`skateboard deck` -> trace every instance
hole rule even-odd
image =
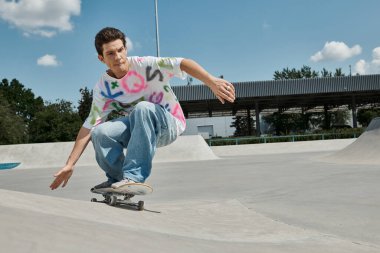
[[[136,195],[144,195],[149,194],[153,192],[153,188],[147,184],[141,183],[130,183],[124,186],[115,189],[113,188],[109,188],[91,189],[91,192],[102,195],[105,199],[100,201],[95,198],[90,199],[93,202],[98,202],[105,203],[112,206],[120,205],[120,206],[124,205],[136,208],[141,211],[144,210],[144,201],[134,202],[130,199]]]

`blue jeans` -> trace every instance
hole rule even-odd
[[[174,117],[166,110],[162,106],[147,102],[139,102],[129,116],[120,118],[100,124],[92,129],[91,134],[91,139],[93,143],[96,155],[96,159],[99,165],[105,172],[109,182],[114,183],[127,178],[137,182],[144,182],[149,176],[151,172],[153,158],[157,147],[165,146],[175,141],[177,137],[177,125]],[[126,156],[124,151],[125,147],[127,149]]]

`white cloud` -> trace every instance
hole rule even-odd
[[[132,52],[134,48],[133,42],[129,39],[131,38],[126,37],[126,44],[128,52]]]
[[[355,69],[354,67],[355,72],[354,74],[356,74],[356,73],[362,75],[366,74],[368,68],[368,64],[364,61],[366,60],[359,60],[355,65]]]
[[[335,60],[342,61],[350,58],[354,56],[358,55],[362,52],[362,48],[358,45],[356,45],[351,48],[349,48],[344,42],[340,42],[332,41],[330,42],[326,42],[323,49],[312,56],[310,57],[311,61],[316,62],[327,60]]]
[[[41,66],[51,67],[55,67],[59,65],[59,63],[55,55],[51,55],[47,54],[37,59],[37,64]]]
[[[372,54],[372,60],[368,62],[362,59],[358,61],[355,65],[355,73],[353,74],[358,74],[362,75],[369,74],[380,74],[380,47],[376,47],[378,48],[373,49]]]
[[[378,67],[380,67],[380,47],[376,47],[378,48],[373,49],[373,53],[372,55],[373,57],[372,64]]]
[[[29,36],[33,34],[45,37],[51,37],[62,31],[69,31],[73,29],[72,23],[70,22],[71,16],[80,14],[80,10],[81,0],[4,0],[0,0],[0,18],[12,25],[12,26],[22,30],[24,35]]]

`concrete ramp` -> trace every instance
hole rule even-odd
[[[65,164],[75,142],[57,142],[55,143],[46,143],[30,144],[8,145],[0,145],[0,163],[6,163],[13,162],[22,163],[16,168],[38,168],[55,167],[59,167]],[[94,151],[91,142],[85,151],[82,156],[77,165],[94,165],[96,164]]]
[[[380,118],[374,118],[371,122],[364,133],[354,142],[343,149],[338,151],[327,157],[323,158],[324,161],[330,162],[343,163],[366,164],[380,164]]]
[[[34,194],[0,190],[1,207],[0,220],[1,224],[0,233],[0,243],[4,252],[100,252],[108,251],[117,252],[124,252],[132,246],[134,252],[283,252],[373,252],[374,248],[367,244],[359,244],[330,235],[293,226],[268,218],[245,207],[238,200],[228,200],[221,202],[192,201],[168,204],[162,203],[148,207],[161,213],[132,211],[121,208],[110,207],[105,204],[43,196]]]
[[[218,158],[211,149],[205,141],[202,136],[198,135],[191,135],[187,136],[181,136],[172,144],[165,147],[158,148],[156,155],[153,162],[176,162],[189,161],[212,160]]]
[[[34,168],[57,167],[64,165],[73,147],[74,142],[59,142],[55,143],[28,144],[12,145],[0,145],[0,163],[21,163],[18,168]],[[156,155],[153,162],[165,162],[192,161],[218,159],[200,135],[193,135],[191,136],[180,136],[175,142],[168,146],[157,149]],[[89,144],[77,164],[77,166],[83,166],[96,165],[95,155],[92,143]]]

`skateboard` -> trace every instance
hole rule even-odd
[[[141,201],[135,202],[130,199],[136,195],[144,195],[149,194],[153,192],[153,188],[147,184],[141,183],[130,183],[122,187],[116,189],[112,188],[103,188],[97,189],[91,188],[91,192],[102,195],[105,199],[100,201],[95,198],[91,198],[91,202],[96,202],[105,203],[111,206],[115,206],[117,205],[124,206],[122,205],[133,207],[140,211],[144,210],[144,201],[139,200]]]

